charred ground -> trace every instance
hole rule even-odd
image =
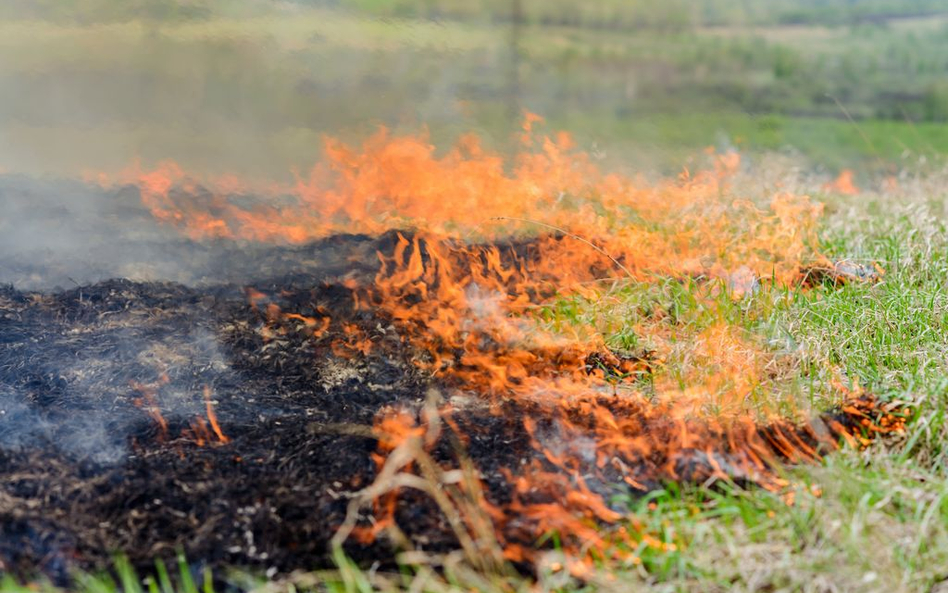
[[[248,301],[248,286],[226,284],[198,290],[178,284],[111,280],[62,292],[22,292],[8,286],[0,291],[0,411],[0,472],[4,488],[0,497],[0,567],[22,574],[40,571],[63,581],[71,569],[102,567],[119,550],[141,567],[183,548],[191,559],[212,565],[288,569],[313,567],[327,562],[327,542],[346,514],[347,494],[366,485],[375,473],[371,424],[381,409],[392,404],[418,408],[430,383],[414,369],[408,353],[391,334],[389,344],[361,358],[332,356],[333,332],[316,341],[302,323],[269,340],[260,335],[269,322],[266,304]],[[340,279],[371,278],[367,271],[377,267],[375,251],[391,246],[393,234],[376,239],[359,236],[334,237],[308,247],[279,249],[251,257],[260,270],[293,266],[298,273],[255,283],[254,289],[276,296],[284,310],[312,316],[315,310],[332,311],[335,321],[363,325],[381,345],[386,342],[386,321],[353,310],[351,290]],[[530,450],[523,434],[504,418],[483,415],[481,422],[496,427],[472,435],[474,444],[486,440],[482,461],[499,466]],[[450,546],[448,533],[431,506],[418,499],[403,507],[411,526],[431,545]],[[203,389],[212,392],[217,415],[229,442],[199,445],[191,423],[204,414]],[[370,546],[354,551],[361,558],[385,557]],[[168,425],[165,431],[148,412],[156,406]]]

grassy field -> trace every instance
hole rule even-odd
[[[648,586],[655,591],[944,591],[948,589],[948,238],[943,155],[948,154],[948,89],[941,81],[948,58],[948,23],[941,17],[884,21],[838,18],[832,27],[812,23],[813,9],[752,16],[737,24],[709,18],[688,30],[681,23],[637,30],[599,26],[589,14],[558,21],[530,11],[518,41],[521,64],[512,84],[508,27],[476,18],[456,2],[428,21],[414,4],[353,0],[340,6],[261,8],[193,19],[78,22],[69,18],[0,21],[0,86],[0,166],[4,171],[73,176],[92,171],[118,171],[138,158],[147,165],[172,157],[194,173],[241,173],[250,178],[283,179],[319,160],[322,134],[358,139],[379,125],[410,131],[426,125],[436,145],[472,129],[499,147],[508,142],[525,108],[546,116],[550,128],[568,130],[605,160],[648,172],[677,171],[706,146],[740,149],[760,171],[768,166],[819,197],[821,181],[845,167],[857,167],[864,180],[902,172],[900,188],[892,193],[825,198],[828,212],[821,233],[826,254],[878,263],[887,270],[882,282],[803,290],[765,289],[742,300],[696,298],[700,287],[619,285],[598,302],[564,301],[548,311],[550,324],[594,320],[621,346],[637,311],[650,301],[677,311],[678,332],[690,336],[724,317],[787,360],[780,387],[816,410],[829,404],[832,383],[841,379],[884,397],[913,403],[914,417],[905,435],[862,451],[843,450],[819,465],[787,469],[797,487],[792,505],[779,494],[730,486],[669,488],[629,503],[630,516],[671,545],[664,551],[648,550],[635,566],[606,566],[585,585],[542,570],[537,581],[460,569],[450,578],[408,558],[400,576],[362,572],[340,560],[338,571],[302,574],[259,586],[268,591],[468,590],[619,591]],[[118,581],[88,577],[79,588],[90,592],[137,591],[131,572],[119,562]],[[776,180],[744,179],[746,191],[759,197],[776,187]],[[211,587],[177,578],[186,593]],[[684,372],[687,360],[670,361],[666,373]],[[14,584],[3,580],[0,591],[34,591]],[[169,593],[170,585],[154,581],[147,590]]]

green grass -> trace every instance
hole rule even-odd
[[[578,3],[561,0],[521,0],[521,11],[528,22],[567,23],[605,29],[636,30],[661,28],[675,30],[694,25],[707,26],[805,24],[827,26],[856,25],[867,22],[883,22],[942,12],[944,7],[935,0],[881,0],[830,4],[816,0],[772,0],[763,3],[728,0],[696,0],[686,3],[676,0],[659,4],[645,0],[602,0],[598,2]],[[423,16],[460,19],[481,19],[488,15],[503,15],[511,12],[510,0],[387,0],[342,0],[341,5],[372,14],[388,16]]]
[[[123,555],[116,556],[112,569],[93,574],[76,574],[72,590],[83,593],[112,593],[119,591],[126,593],[214,593],[213,574],[208,570],[202,570],[200,583],[195,581],[195,576],[184,555],[179,553],[176,558],[175,568],[171,572],[162,560],[156,560],[154,568],[149,576],[142,578]],[[40,591],[47,593],[56,593],[59,589],[47,581],[41,580],[25,585],[6,575],[0,582],[0,591],[7,593],[26,593]]]
[[[886,399],[913,402],[913,418],[905,435],[881,440],[865,451],[843,450],[827,457],[822,464],[788,468],[794,502],[787,503],[787,492],[774,493],[719,484],[713,488],[669,485],[667,489],[627,503],[634,523],[673,547],[640,549],[641,564],[626,567],[609,565],[582,586],[551,570],[540,570],[540,590],[625,590],[638,587],[658,591],[791,591],[804,590],[927,591],[948,578],[948,457],[945,415],[948,401],[948,296],[943,289],[948,267],[948,236],[945,232],[944,206],[922,191],[908,189],[894,202],[891,197],[830,198],[823,237],[826,252],[833,257],[881,262],[888,270],[881,283],[822,286],[806,291],[769,288],[741,300],[710,294],[708,285],[659,282],[646,285],[616,285],[598,299],[565,298],[538,313],[552,327],[591,325],[604,332],[615,346],[635,349],[645,346],[629,327],[647,322],[657,308],[670,314],[662,318],[687,344],[695,333],[722,319],[737,324],[760,343],[793,363],[759,396],[780,397],[818,411],[833,404],[836,382],[856,383]],[[669,357],[662,374],[686,373],[687,357]],[[461,582],[459,589],[493,590]]]
[[[584,144],[599,143],[615,161],[634,162],[646,169],[653,167],[671,169],[689,161],[698,147],[713,146],[719,149],[735,148],[751,156],[769,152],[805,155],[807,163],[819,165],[830,172],[851,166],[863,170],[867,167],[890,172],[917,167],[921,159],[942,164],[944,154],[948,154],[948,135],[943,124],[929,123],[914,124],[896,120],[865,120],[854,124],[844,119],[833,119],[771,115],[753,116],[735,112],[658,114],[639,117],[632,115],[617,120],[608,114],[584,112],[551,119],[551,127],[573,130]]]
[[[823,464],[788,468],[794,503],[788,505],[786,494],[734,487],[670,486],[643,499],[627,501],[633,520],[673,548],[641,550],[642,564],[628,567],[610,565],[585,585],[587,591],[634,587],[658,591],[805,590],[927,591],[948,577],[948,428],[945,421],[948,395],[948,296],[943,289],[948,270],[948,238],[943,204],[918,191],[908,190],[893,203],[892,197],[830,198],[823,236],[826,253],[834,257],[880,262],[888,270],[881,283],[818,287],[807,291],[770,288],[738,301],[698,283],[660,282],[644,285],[616,285],[598,299],[565,298],[538,313],[552,327],[592,325],[605,333],[614,346],[632,349],[647,347],[629,328],[647,322],[658,307],[670,314],[662,319],[688,344],[695,333],[722,319],[740,326],[760,343],[792,363],[760,396],[779,397],[814,410],[825,409],[836,400],[834,382],[856,383],[886,399],[914,402],[914,417],[905,435],[880,441],[865,451],[844,450],[829,456]],[[579,585],[552,572],[541,572],[541,589],[575,590]],[[668,358],[663,374],[686,373],[687,357]]]
[[[822,466],[794,468],[791,473],[795,483],[820,485],[821,497],[802,488],[791,506],[769,493],[736,489],[721,494],[698,487],[659,494],[653,508],[637,505],[635,513],[661,532],[675,534],[676,551],[652,558],[637,577],[659,590],[847,590],[924,591],[948,577],[948,488],[945,411],[948,400],[948,331],[948,297],[943,290],[948,254],[942,205],[933,206],[926,196],[903,197],[898,204],[882,196],[876,202],[833,200],[824,236],[827,251],[833,256],[880,261],[889,271],[878,285],[853,284],[842,288],[824,287],[789,295],[768,289],[742,301],[717,300],[710,306],[666,290],[658,290],[658,300],[671,301],[685,313],[675,323],[685,326],[723,315],[773,345],[789,346],[798,360],[794,372],[800,380],[785,382],[785,390],[803,390],[817,409],[828,405],[829,383],[838,376],[847,378],[884,397],[918,402],[915,418],[901,442],[880,444],[863,453],[846,451],[831,455]],[[641,297],[634,297],[635,308],[641,308]]]

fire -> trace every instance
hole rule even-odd
[[[814,229],[822,207],[803,196],[776,194],[766,210],[747,200],[728,198],[728,178],[741,166],[736,152],[716,156],[710,169],[654,185],[630,177],[601,171],[590,156],[576,149],[568,136],[538,137],[531,129],[538,119],[531,116],[525,126],[523,150],[509,171],[503,157],[485,150],[475,136],[464,136],[453,149],[440,156],[424,136],[393,136],[383,128],[357,150],[331,138],[325,141],[325,160],[290,187],[271,186],[263,191],[274,198],[253,204],[234,198],[262,190],[241,186],[232,178],[196,182],[170,161],[147,173],[137,167],[125,172],[121,180],[138,184],[143,202],[158,220],[176,226],[191,238],[302,243],[337,233],[380,233],[392,228],[412,228],[438,237],[495,239],[555,228],[589,240],[586,244],[569,242],[561,252],[545,253],[544,265],[557,271],[558,284],[590,278],[587,264],[607,265],[615,273],[644,279],[650,274],[708,276],[721,278],[743,266],[757,275],[787,283],[796,279],[801,265],[819,263]]]
[[[392,252],[378,253],[379,269],[371,285],[351,285],[354,308],[388,320],[417,367],[442,389],[474,395],[494,413],[516,413],[536,453],[516,473],[510,472],[511,502],[496,506],[481,496],[478,504],[490,519],[507,560],[536,561],[536,540],[556,532],[572,559],[571,570],[582,573],[594,559],[618,555],[633,563],[638,546],[669,546],[643,532],[620,525],[624,516],[606,500],[619,487],[643,493],[664,480],[743,479],[777,491],[787,485],[773,469],[781,462],[816,460],[842,437],[858,445],[864,435],[901,428],[889,415],[877,422],[872,400],[854,398],[839,416],[800,425],[779,417],[777,402],[750,405],[752,393],[773,394],[774,355],[725,319],[696,333],[681,347],[661,311],[640,327],[662,349],[652,359],[614,354],[595,327],[550,328],[535,312],[554,295],[601,296],[602,281],[647,283],[669,278],[702,286],[700,298],[714,299],[723,289],[736,299],[769,285],[801,285],[809,269],[834,267],[818,250],[817,226],[823,207],[806,196],[775,194],[766,206],[735,195],[728,182],[741,165],[738,154],[713,155],[707,169],[657,183],[604,171],[566,135],[537,135],[538,117],[529,114],[524,125],[521,153],[510,163],[469,135],[440,155],[425,136],[394,136],[382,129],[357,149],[328,138],[324,161],[290,187],[273,187],[254,203],[233,179],[196,183],[170,162],[136,177],[143,201],[159,221],[177,227],[190,238],[302,243],[337,233],[378,233],[401,228]],[[337,357],[364,357],[380,348],[374,329],[349,321],[282,311],[267,295],[250,289],[247,299],[266,318],[271,335],[288,322],[307,328],[314,340],[329,340]],[[390,410],[377,418],[378,460],[382,477],[414,468],[405,446],[419,456],[438,439],[429,436],[434,418],[439,416],[463,440],[449,405],[419,421],[408,411]],[[397,487],[374,498],[375,526],[350,530],[366,542],[394,525]],[[660,361],[683,350],[690,363],[682,376],[662,375]],[[226,442],[206,392],[207,418],[219,442]],[[654,394],[644,394],[635,380],[651,374]]]
[[[824,185],[824,190],[842,195],[857,195],[861,190],[855,185],[854,178],[854,172],[849,169],[842,169],[836,179]]]
[[[204,396],[206,408],[206,414],[214,434],[219,442],[223,444],[229,443],[230,439],[225,436],[220,426],[214,411],[214,406],[211,400],[211,392],[209,387],[205,386],[204,391]]]
[[[211,387],[205,386],[203,390],[206,418],[197,415],[192,419],[189,426],[181,431],[181,436],[186,439],[192,441],[199,446],[204,446],[211,443],[227,444],[231,441],[223,432],[214,409],[214,403],[211,399]],[[132,400],[136,406],[146,412],[158,428],[158,437],[159,442],[167,441],[169,434],[169,423],[162,412],[158,397],[160,389],[171,382],[166,374],[162,374],[158,381],[152,384],[144,384],[133,382],[131,387],[140,395]]]
[[[160,407],[157,402],[156,397],[159,388],[169,382],[167,375],[162,375],[158,383],[154,385],[148,385],[132,382],[132,388],[140,395],[132,401],[139,408],[145,411],[151,418],[159,430],[158,438],[162,441],[167,439],[168,429],[168,423],[161,412]]]

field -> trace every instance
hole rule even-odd
[[[198,1],[144,18],[103,1],[88,23],[51,3],[24,18],[26,2],[0,23],[0,172],[62,178],[119,175],[134,163],[146,170],[169,158],[199,178],[236,174],[256,182],[289,182],[323,158],[324,135],[357,142],[383,125],[399,133],[423,132],[441,150],[471,130],[501,154],[514,150],[525,110],[543,116],[545,130],[564,130],[604,168],[662,178],[707,163],[706,149],[741,152],[743,167],[732,181],[733,195],[762,205],[778,190],[809,195],[826,205],[818,227],[820,250],[831,259],[878,265],[884,272],[879,282],[823,283],[811,288],[765,284],[735,299],[714,283],[616,280],[593,296],[564,296],[548,302],[536,315],[547,331],[569,334],[573,327],[594,327],[615,350],[650,349],[634,329],[654,323],[651,311],[668,311],[669,354],[657,380],[685,383],[700,370],[689,344],[719,323],[727,323],[771,356],[765,381],[749,390],[747,407],[775,394],[802,410],[820,412],[837,403],[839,390],[870,393],[905,405],[910,422],[902,434],[881,436],[866,448],[844,447],[819,462],[787,466],[787,488],[774,492],[727,482],[666,486],[645,496],[612,502],[628,507],[629,529],[651,534],[664,545],[637,549],[636,562],[602,562],[582,580],[569,578],[553,554],[534,577],[465,557],[445,569],[444,558],[404,555],[400,574],[356,565],[337,549],[334,569],[293,573],[271,581],[259,575],[213,575],[214,579],[240,579],[265,591],[625,591],[948,591],[948,227],[944,158],[948,151],[948,17],[937,3],[867,2],[862,11],[820,11],[818,3],[773,2],[767,11],[707,0],[699,17],[670,2],[666,12],[652,12],[636,3],[603,2],[599,12],[527,2],[515,25],[497,2],[482,1],[494,18],[486,18],[463,2],[342,0],[322,3],[223,3],[213,10]],[[116,549],[117,561],[110,575],[83,575],[76,588],[87,592],[212,590],[212,575],[195,584],[189,567],[162,568],[143,585]],[[825,184],[851,168],[862,191],[851,195]],[[56,590],[41,580],[23,587],[11,578],[0,582],[2,592]],[[0,231],[13,235],[14,222],[0,220]]]
[[[478,19],[413,20],[335,9],[297,6],[274,10],[252,4],[242,10],[195,20],[118,20],[79,24],[73,19],[6,19],[2,24],[0,79],[6,95],[0,119],[5,142],[0,163],[5,170],[57,174],[120,170],[136,158],[148,165],[172,157],[193,171],[288,178],[292,169],[306,169],[318,158],[321,134],[361,137],[378,125],[414,131],[425,125],[438,145],[473,129],[500,146],[510,142],[524,108],[546,117],[551,127],[572,132],[580,143],[645,171],[673,172],[708,145],[747,153],[782,152],[831,174],[846,166],[877,174],[932,167],[948,147],[939,123],[948,117],[948,98],[939,76],[947,55],[942,17],[908,19],[872,25],[705,26],[681,31],[605,29],[561,24],[525,24],[517,29],[515,46],[509,26]]]

